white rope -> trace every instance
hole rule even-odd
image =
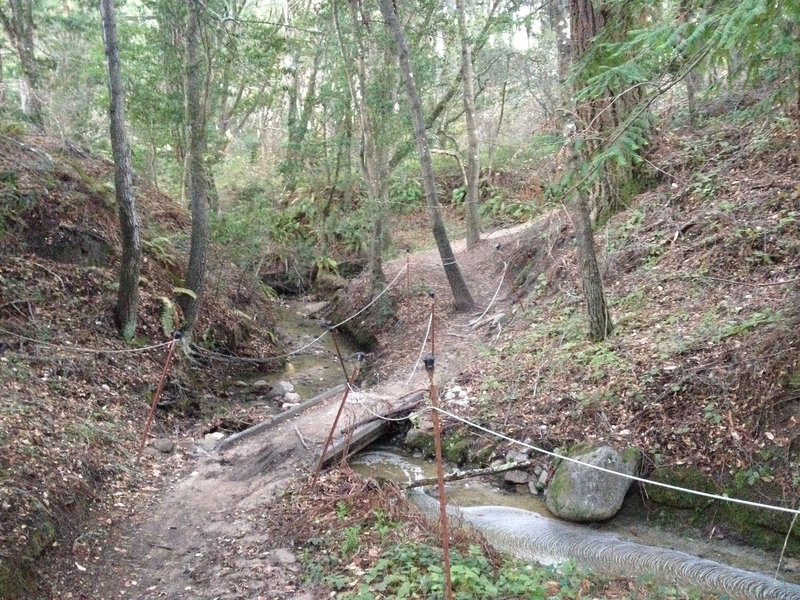
[[[360,406],[373,416],[380,420],[391,422],[398,422],[408,420],[409,416],[399,417],[389,417],[385,415],[382,415],[372,410],[368,404],[358,397],[354,398],[351,396],[347,401]],[[358,396],[362,396],[371,401],[376,402],[381,401],[377,398],[373,397],[359,388],[348,384],[350,391]],[[416,411],[419,414],[429,411],[431,407],[424,407]]]
[[[138,348],[120,349],[95,349],[77,346],[68,346],[50,343],[32,338],[1,328],[0,333],[4,333],[18,338],[24,340],[32,342],[38,345],[69,351],[98,354],[119,354],[143,352],[163,347],[169,345],[173,340],[168,341],[153,345]]]
[[[504,265],[497,288],[493,297],[489,304],[483,312],[475,321],[476,324],[479,323],[488,312],[496,300],[498,296],[500,290],[504,282],[507,269],[508,265],[504,260],[502,265]]]
[[[795,509],[771,505],[730,497],[726,495],[718,495],[651,480],[619,472],[555,453],[515,439],[467,420],[439,407],[432,407],[437,411],[469,426],[494,436],[551,457],[563,460],[602,472],[642,483],[717,500],[730,502],[768,510],[788,513],[796,516],[800,513],[800,509]]]
[[[428,338],[429,337],[433,321],[433,316],[432,312],[429,316],[428,324],[425,336],[421,345],[419,354],[411,373],[408,378],[406,382],[406,388],[410,385],[411,380],[415,374],[419,364],[421,360],[426,347]]]

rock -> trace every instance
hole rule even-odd
[[[175,446],[174,442],[172,440],[165,438],[154,439],[151,445],[157,450],[162,453],[169,453],[173,451]]]
[[[276,564],[281,564],[285,565],[297,563],[297,559],[291,551],[286,548],[278,548],[271,551],[271,557]]]
[[[407,432],[405,440],[405,444],[409,449],[419,451],[425,456],[434,456],[434,443],[433,436],[430,432],[421,430],[421,429],[412,428]]]
[[[299,403],[284,402],[280,405],[282,410],[287,410],[296,407],[300,405]]]
[[[264,388],[270,386],[269,382],[265,380],[257,380],[252,383],[252,387],[256,389]]]
[[[540,465],[536,465],[533,470],[534,475],[538,478],[541,474],[543,470],[542,466]]]
[[[620,508],[631,483],[629,479],[609,474],[567,461],[562,461],[556,470],[547,491],[546,507],[557,517],[572,521],[584,522],[605,520],[613,516]],[[628,451],[623,458],[616,450],[608,446],[602,446],[593,450],[575,455],[572,457],[583,462],[630,475],[638,472],[640,456],[637,451]]]
[[[517,469],[504,472],[504,481],[508,483],[519,484],[527,484],[530,479],[530,475],[528,472]]]
[[[294,392],[290,392],[284,395],[284,402],[289,403],[299,404],[301,401],[301,396]]]
[[[195,447],[204,451],[209,452],[214,449],[218,442],[225,437],[225,434],[221,432],[213,432],[205,435],[203,439],[198,441]],[[202,454],[202,452],[193,452],[193,454]]]
[[[528,455],[522,452],[517,451],[516,449],[512,449],[507,452],[505,457],[506,461],[512,463],[523,462],[528,460]]]
[[[532,481],[528,483],[528,490],[531,495],[539,495],[540,490],[538,489],[537,484],[539,482]]]
[[[539,474],[538,479],[538,483],[543,486],[546,485],[550,475],[549,471],[546,469],[541,469],[541,471]]]
[[[446,401],[450,401],[456,398],[456,394],[454,392],[450,391],[449,391],[445,394],[444,399]]]
[[[294,392],[294,386],[290,382],[284,381],[280,381],[275,383],[272,388],[268,391],[267,395],[267,399],[271,399],[280,398],[286,395],[286,394]]]
[[[451,388],[450,391],[454,396],[456,395],[460,395],[462,391],[462,389],[460,386],[456,385]]]

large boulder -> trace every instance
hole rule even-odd
[[[556,516],[566,520],[579,522],[600,521],[610,518],[618,512],[631,483],[630,479],[620,477],[564,460],[557,468],[548,488],[546,503],[548,509]],[[576,454],[570,457],[582,462],[629,475],[633,475],[638,472],[640,461],[639,450],[631,449],[622,456],[610,446],[602,446],[595,449]]]

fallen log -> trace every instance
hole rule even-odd
[[[506,463],[492,467],[481,468],[455,472],[444,476],[444,481],[449,482],[487,475],[493,475],[517,469],[523,469],[538,464],[539,460],[530,460],[511,463]],[[439,482],[436,477],[420,479],[400,486],[403,489],[407,489],[431,485],[435,485]]]

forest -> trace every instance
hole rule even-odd
[[[800,3],[763,0],[343,0],[275,2],[264,0],[0,0],[0,598],[529,599],[800,598],[800,37]]]

